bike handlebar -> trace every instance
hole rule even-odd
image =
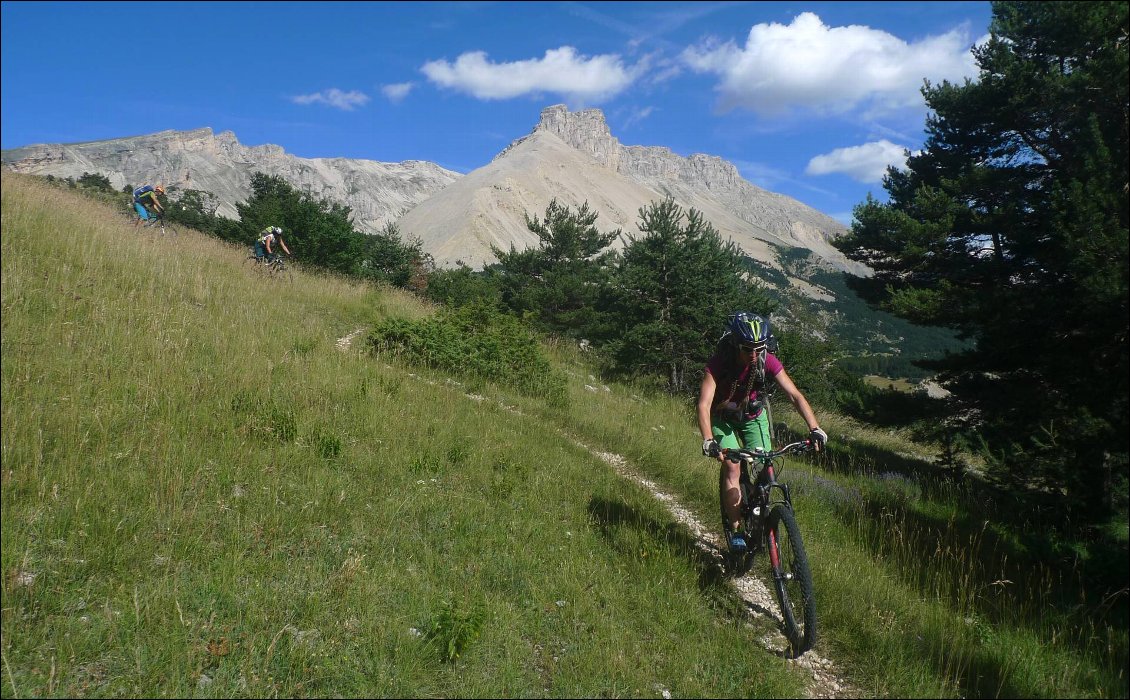
[[[798,454],[812,450],[815,442],[811,439],[806,439],[789,444],[779,450],[768,452],[743,448],[738,449],[730,448],[726,448],[722,450],[722,455],[728,459],[733,455],[739,459],[743,457],[765,461],[771,460],[780,456],[794,454]]]

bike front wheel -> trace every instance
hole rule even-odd
[[[293,281],[293,273],[289,268],[284,265],[278,264],[273,264],[270,269],[271,275],[274,279],[281,280],[288,282]]]
[[[781,504],[774,507],[770,513],[765,538],[775,588],[787,637],[794,658],[813,648],[816,640],[816,612],[813,581],[808,560],[794,513],[789,506]]]

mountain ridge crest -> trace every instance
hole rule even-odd
[[[774,248],[806,247],[834,268],[865,276],[869,270],[847,259],[829,243],[847,230],[840,222],[794,199],[762,189],[743,179],[737,167],[719,156],[697,153],[682,157],[665,146],[623,145],[610,129],[602,110],[593,108],[570,112],[563,103],[544,107],[532,132],[513,141],[484,166],[464,175],[420,159],[395,163],[349,158],[300,158],[273,144],[243,146],[231,129],[215,133],[211,127],[67,144],[39,144],[3,151],[3,167],[17,172],[75,178],[88,171],[106,175],[114,187],[159,181],[171,189],[197,189],[216,195],[219,215],[238,219],[236,204],[246,198],[253,171],[279,176],[311,195],[350,206],[357,229],[372,234],[395,222],[405,235],[417,236],[441,266],[465,262],[480,266],[492,262],[491,246],[525,248],[538,242],[525,228],[525,214],[538,215],[552,198],[572,207],[591,200],[600,214],[599,225],[633,231],[640,208],[669,196],[686,209],[696,208],[727,238],[734,241],[748,256],[779,269]],[[567,150],[543,140],[549,135]]]

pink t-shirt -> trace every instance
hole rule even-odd
[[[747,376],[753,366],[736,367],[732,359],[732,350],[727,349],[712,356],[704,369],[715,378],[716,386],[713,409],[715,409],[729,402],[740,404],[744,397],[736,395],[739,388],[746,383]],[[771,353],[767,352],[765,358],[765,372],[767,383],[784,369],[782,363]],[[751,386],[749,392],[749,404],[757,402],[758,394],[756,387]],[[760,413],[758,409],[754,416]]]

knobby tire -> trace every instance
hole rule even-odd
[[[812,648],[816,641],[816,611],[812,575],[797,523],[792,509],[784,504],[778,504],[771,510],[765,538],[774,585],[780,606],[786,634],[794,657],[799,656]],[[774,560],[778,562],[777,566],[772,565]]]

